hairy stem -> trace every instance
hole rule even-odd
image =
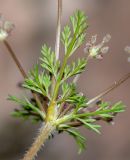
[[[5,46],[9,52],[16,65],[20,72],[23,77],[23,78],[27,78],[27,75],[22,66],[15,53],[10,44],[5,40],[4,42],[3,40],[3,42]],[[33,96],[36,101],[37,104],[41,110],[45,113],[44,109],[40,101],[38,95],[37,97],[37,93],[36,95],[33,91],[31,91]]]
[[[130,78],[130,73],[127,74],[122,77],[122,78],[117,81],[116,81],[109,87],[101,93],[87,102],[87,106],[93,103],[104,96],[109,93],[115,89],[123,83]]]
[[[22,160],[33,160],[36,156],[41,147],[43,146],[45,142],[48,138],[49,136],[54,130],[55,128],[49,123],[44,124],[46,125],[42,125],[42,126],[37,137],[31,147],[27,152]]]

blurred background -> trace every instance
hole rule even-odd
[[[124,48],[126,45],[130,45],[130,0],[63,0],[63,16],[62,25],[66,24],[70,15],[77,9],[85,11],[89,19],[89,27],[87,35],[87,40],[93,35],[98,34],[99,42],[106,33],[112,34],[112,39],[109,44],[110,48],[109,52],[102,61],[96,60],[89,63],[86,72],[82,75],[77,88],[84,93],[87,97],[91,98],[95,96],[122,76],[130,71],[130,65],[127,61],[128,54],[124,53]],[[114,126],[106,123],[102,123],[102,135],[98,135],[81,127],[81,131],[87,140],[87,150],[80,155],[77,154],[77,147],[73,139],[66,134],[62,134],[47,142],[46,145],[39,154],[37,160],[55,160],[53,159],[62,160],[130,160],[130,84],[130,79],[111,93],[105,97],[105,100],[115,102],[121,100],[127,105],[126,111],[116,117]],[[7,20],[10,20],[15,23],[15,29],[12,34],[8,39],[17,54],[17,55],[25,70],[28,71],[39,60],[41,45],[47,43],[54,48],[56,25],[56,14],[57,0],[0,0],[0,12],[4,15]],[[23,95],[25,92],[18,87],[18,83],[23,81],[23,79],[9,55],[4,45],[1,42],[0,47],[0,160],[16,160],[20,159],[31,144],[38,131],[40,124],[35,125],[30,122],[28,122],[14,118],[10,116],[11,111],[18,106],[7,100],[8,94],[17,95]],[[74,58],[84,55],[82,47]]]

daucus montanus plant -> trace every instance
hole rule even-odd
[[[108,52],[109,48],[107,45],[111,38],[112,37],[108,34],[104,37],[100,43],[97,43],[97,35],[92,36],[90,40],[88,40],[84,49],[84,57],[79,57],[76,61],[68,62],[78,49],[85,41],[88,24],[88,19],[83,11],[78,10],[71,16],[68,24],[61,30],[62,4],[62,0],[57,0],[58,4],[57,28],[56,35],[55,49],[53,52],[52,48],[45,44],[42,47],[41,52],[41,56],[39,60],[39,63],[35,65],[33,69],[27,75],[24,70],[10,44],[8,43],[7,38],[10,34],[14,26],[11,22],[5,21],[1,15],[0,40],[5,46],[16,64],[24,79],[23,87],[28,90],[32,93],[32,98],[26,98],[21,99],[11,95],[8,99],[15,102],[20,105],[20,108],[13,111],[12,115],[19,118],[30,119],[35,122],[39,122],[42,124],[37,136],[34,141],[32,145],[28,150],[24,156],[22,160],[31,160],[35,159],[38,152],[45,143],[48,138],[55,133],[60,133],[66,132],[74,138],[79,148],[79,154],[85,149],[85,138],[80,134],[79,127],[82,126],[97,133],[100,133],[100,125],[95,122],[100,121],[104,121],[108,123],[113,122],[114,117],[119,113],[125,111],[125,105],[120,101],[113,104],[112,103],[101,100],[105,95],[109,93],[120,85],[124,82],[130,77],[130,73],[126,74],[119,80],[115,82],[110,86],[98,95],[91,99],[85,96],[82,92],[78,92],[77,87],[77,81],[79,80],[81,72],[84,72],[87,67],[88,62],[92,59],[99,60],[97,59],[102,59],[104,55]],[[59,58],[61,44],[64,48],[64,56],[61,62]],[[130,48],[126,47],[126,51],[130,53]]]

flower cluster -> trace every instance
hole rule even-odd
[[[108,33],[103,39],[101,43],[97,44],[96,43],[97,39],[97,35],[92,36],[91,40],[90,41],[86,43],[86,48],[85,46],[84,52],[88,54],[89,57],[98,59],[102,59],[103,58],[103,54],[107,53],[109,49],[109,47],[108,46],[104,46],[106,42],[107,43],[110,41],[111,37]]]
[[[0,14],[0,41],[4,41],[9,35],[13,29],[14,28],[14,24],[13,23],[9,21],[5,21],[3,15]]]

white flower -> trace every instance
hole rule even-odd
[[[2,15],[0,15],[0,41],[4,41],[9,35],[13,29],[14,28],[14,24],[13,23],[9,21],[5,21]]]
[[[97,40],[97,35],[92,36],[91,40],[87,43],[86,42],[86,46],[84,50],[85,53],[88,53],[91,58],[102,59],[103,58],[103,54],[106,54],[108,52],[109,48],[108,46],[104,46],[106,42],[107,43],[110,41],[111,37],[108,33],[103,39],[101,43],[97,44],[98,45],[95,44]]]
[[[7,32],[1,29],[0,30],[0,41],[1,41],[5,40],[8,36]]]

